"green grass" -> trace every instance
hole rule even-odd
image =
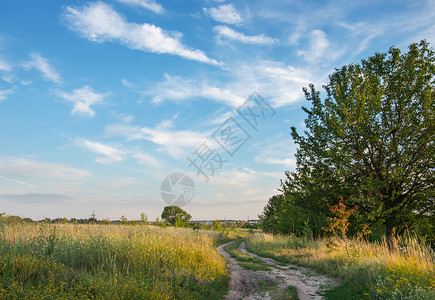
[[[276,300],[285,299],[298,299],[298,293],[296,287],[292,286],[288,286],[285,290],[283,294],[282,298],[277,297],[275,298]]]
[[[277,283],[275,282],[266,282],[261,280],[257,280],[259,281],[257,282],[259,287],[262,292],[267,291],[276,286],[277,286]]]
[[[247,247],[248,251],[283,262],[309,267],[331,276],[342,278],[344,284],[324,293],[328,299],[435,299],[435,270],[434,263],[435,259],[434,252],[428,247],[418,242],[415,238],[393,239],[391,249],[387,246],[386,242],[374,243],[359,240],[348,240],[346,244],[341,240],[312,240],[290,236],[276,236],[265,234],[257,234],[247,239]]]
[[[0,299],[221,299],[227,292],[229,277],[224,258],[219,255],[215,246],[227,238],[214,231],[194,231],[190,229],[122,226],[116,225],[74,225],[0,224]]]
[[[252,270],[255,271],[270,271],[271,269],[267,264],[262,261],[261,260],[243,252],[239,250],[238,249],[243,240],[237,240],[229,244],[224,248],[227,253],[228,253],[235,259],[239,262],[239,265],[246,269]]]

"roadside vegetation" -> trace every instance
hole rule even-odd
[[[336,237],[328,239],[313,240],[311,238],[258,233],[247,239],[247,250],[259,255],[272,258],[283,263],[290,263],[313,268],[323,273],[344,279],[344,284],[326,293],[327,298],[332,299],[435,299],[435,270],[434,265],[435,257],[433,251],[415,238],[409,237],[398,239],[394,238],[389,246],[385,240],[378,242],[370,242],[360,239],[352,239],[344,240]]]
[[[206,299],[221,299],[226,292],[229,278],[224,258],[220,256],[215,246],[230,239],[221,232],[168,227],[164,228],[152,226],[94,225],[15,223],[0,223],[0,299]]]
[[[280,194],[271,197],[260,216],[262,229],[268,234],[257,234],[247,240],[248,250],[263,256],[268,256],[278,260],[312,267],[330,275],[343,278],[345,283],[328,294],[331,299],[435,299],[434,263],[435,229],[435,51],[425,40],[410,45],[406,53],[392,46],[387,53],[377,53],[358,64],[351,64],[338,68],[330,75],[322,93],[312,84],[303,90],[310,107],[302,107],[306,115],[304,128],[291,127],[291,135],[295,145],[296,169],[285,173],[285,179],[281,180]]]

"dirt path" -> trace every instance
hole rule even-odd
[[[264,262],[271,267],[271,271],[255,271],[244,269],[224,249],[230,242],[218,247],[219,253],[225,257],[229,262],[230,274],[231,278],[229,286],[229,292],[225,299],[230,300],[236,300],[241,299],[245,300],[264,299],[273,299],[273,295],[277,295],[283,292],[288,286],[292,286],[296,287],[299,300],[314,299],[324,299],[320,294],[321,292],[339,284],[339,280],[319,274],[312,270],[293,265],[280,266],[277,262],[272,259],[259,256],[246,250],[246,243],[242,242],[239,247],[239,250]],[[271,290],[261,292],[258,284],[259,280],[267,284],[271,284],[275,283]]]

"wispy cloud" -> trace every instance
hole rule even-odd
[[[112,182],[107,182],[100,185],[105,188],[118,189],[134,186],[138,184],[140,182],[134,178],[130,177],[124,177]]]
[[[230,79],[225,82],[214,82],[208,83],[204,77],[200,80],[185,78],[178,76],[173,76],[165,75],[165,80],[161,82],[156,83],[150,88],[143,92],[143,94],[153,96],[153,102],[158,103],[165,101],[190,101],[193,99],[209,99],[224,104],[233,108],[240,106],[253,92],[257,92],[268,99],[275,107],[285,106],[294,103],[303,99],[303,95],[302,88],[307,86],[311,83],[318,83],[324,74],[321,72],[315,76],[311,74],[308,68],[296,68],[281,62],[262,60],[257,60],[235,65],[228,72]]]
[[[80,89],[76,89],[70,93],[59,91],[55,94],[64,99],[73,103],[73,108],[71,112],[72,115],[76,115],[80,117],[92,117],[95,115],[95,111],[91,107],[91,105],[100,104],[103,102],[104,98],[110,94],[101,94],[94,92],[92,88],[88,86],[85,86]]]
[[[224,87],[220,87],[203,82],[199,82],[195,80],[183,78],[179,76],[170,76],[165,73],[165,80],[157,84],[150,89],[144,91],[144,95],[153,95],[153,103],[159,103],[166,100],[177,101],[196,98],[204,98],[213,100],[231,106],[236,107],[242,104],[245,100],[245,99],[229,89]]]
[[[280,165],[283,167],[292,169],[296,168],[296,160],[293,158],[294,154],[294,148],[287,137],[283,141],[281,135],[270,139],[262,143],[256,145],[261,149],[258,154],[254,159],[255,162],[262,164]]]
[[[97,142],[86,140],[82,140],[80,139],[76,141],[76,144],[98,155],[95,160],[97,163],[104,164],[108,164],[114,162],[119,162],[123,160],[124,152],[116,148]]]
[[[66,195],[54,194],[32,193],[27,193],[25,194],[4,194],[0,195],[1,200],[2,199],[7,200],[18,203],[32,203],[36,204],[56,202],[73,200],[74,198],[71,197]]]
[[[157,1],[151,0],[116,0],[119,2],[137,6],[140,7],[153,11],[155,13],[160,14],[164,12],[163,6],[155,2]]]
[[[108,136],[118,136],[125,137],[128,141],[139,140],[147,140],[157,145],[161,146],[160,150],[163,150],[175,158],[183,158],[188,154],[187,149],[192,150],[192,148],[196,148],[202,144],[207,138],[209,134],[205,132],[199,132],[188,130],[173,130],[166,128],[157,128],[159,127],[152,128],[148,127],[132,126],[121,124],[111,124],[106,126],[105,133]],[[141,155],[137,154],[132,157],[140,159]]]
[[[84,37],[92,41],[98,42],[115,41],[125,45],[129,48],[154,53],[164,53],[181,56],[187,59],[193,60],[215,65],[220,65],[217,61],[208,57],[203,51],[188,48],[181,43],[182,34],[178,32],[170,33],[154,25],[145,23],[141,24],[127,22],[121,15],[108,5],[102,2],[96,2],[80,8],[67,7],[63,16],[63,18],[70,29],[79,33]]]
[[[35,69],[42,73],[44,80],[49,81],[56,83],[61,83],[62,79],[60,74],[56,72],[52,66],[50,65],[48,60],[40,55],[39,53],[32,53],[30,54],[31,60],[25,63],[24,64],[24,68],[29,69]]]
[[[0,60],[0,71],[2,71],[9,72],[12,68],[12,66],[8,63],[5,61],[1,59]]]
[[[15,183],[23,185],[30,187],[34,187],[36,186],[23,181],[10,178],[2,176],[0,176],[0,179]]]
[[[16,75],[10,74],[8,74],[1,77],[4,81],[5,81],[11,84],[15,83],[18,79]]]
[[[312,62],[316,62],[320,60],[326,53],[329,47],[329,42],[327,38],[327,36],[324,31],[318,30],[313,30],[310,34],[310,48],[307,50],[302,50],[298,51],[298,54],[304,56],[305,60]],[[328,53],[329,56],[332,53]]]
[[[88,171],[83,170],[66,166],[62,164],[54,163],[32,161],[27,159],[5,156],[0,156],[0,174],[5,177],[10,177],[14,178],[19,177],[27,177],[65,179],[69,179],[73,180],[82,178],[91,175]]]
[[[5,90],[0,90],[0,101],[5,100],[9,95],[14,93],[15,89],[15,87]]]
[[[137,160],[139,164],[146,165],[150,165],[154,167],[161,167],[161,162],[159,161],[151,155],[142,151],[138,151],[131,154],[131,157]]]
[[[217,32],[218,36],[237,41],[247,44],[257,44],[262,45],[273,44],[278,43],[278,40],[274,38],[268,37],[262,34],[260,35],[252,36],[248,36],[242,33],[236,31],[229,27],[224,25],[219,25],[221,26],[214,26],[213,31]]]
[[[215,8],[204,8],[204,11],[208,13],[215,21],[223,23],[235,25],[239,25],[242,23],[242,19],[240,15],[237,11],[231,4],[226,4],[228,5],[220,5],[219,7]]]

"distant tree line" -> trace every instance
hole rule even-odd
[[[226,229],[240,228],[251,229],[258,229],[260,225],[249,223],[251,222],[240,221],[222,222],[218,220],[214,220],[211,224],[208,224],[204,221],[200,223],[191,221],[191,215],[179,207],[177,206],[166,206],[161,215],[161,221],[158,217],[154,222],[149,221],[147,215],[142,212],[139,220],[128,220],[123,214],[119,220],[110,220],[108,219],[98,220],[93,212],[91,217],[86,219],[70,218],[71,219],[63,218],[46,218],[41,220],[35,221],[30,218],[22,218],[18,216],[5,215],[4,213],[0,213],[0,222],[13,223],[34,223],[57,224],[91,224],[110,225],[108,224],[120,225],[139,226],[150,225],[159,226],[165,228],[168,226],[190,228],[207,230],[211,229],[219,231],[223,231]]]
[[[372,237],[400,235],[412,231],[427,238],[433,242],[435,238],[435,61],[434,51],[426,41],[409,45],[409,52],[403,53],[392,46],[388,53],[378,53],[358,64],[351,64],[336,70],[329,78],[329,82],[324,86],[325,96],[315,89],[314,84],[304,89],[305,97],[311,104],[311,108],[302,108],[307,115],[304,134],[300,134],[295,127],[291,127],[291,135],[297,147],[296,157],[297,165],[295,171],[286,172],[286,178],[281,183],[280,194],[270,198],[261,215],[263,229],[268,232],[311,236],[318,237],[326,234],[327,221],[332,215],[330,208],[338,204],[342,196],[344,206],[355,211],[349,218],[349,234],[354,235],[363,228],[370,228]]]

